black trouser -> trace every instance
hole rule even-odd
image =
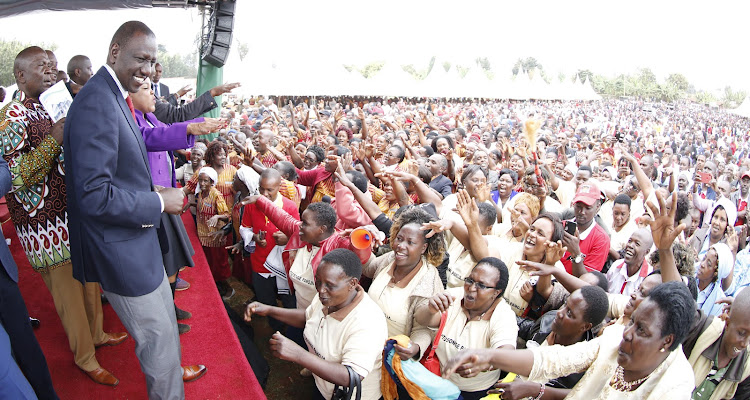
[[[253,271],[252,274],[252,286],[257,299],[261,303],[273,306],[277,306],[277,296],[281,299],[283,307],[293,309],[296,307],[296,300],[294,294],[278,295],[276,281],[276,277],[272,275],[266,278]],[[283,331],[285,324],[273,318],[268,317],[269,324],[274,331],[284,332]]]
[[[26,377],[39,399],[59,399],[54,389],[45,357],[37,341],[29,320],[29,315],[17,283],[11,279],[4,267],[0,267],[0,319],[10,339],[13,354],[20,369]]]

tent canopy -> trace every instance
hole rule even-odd
[[[0,0],[0,18],[31,12],[44,10],[53,11],[92,10],[110,10],[126,8],[135,8],[152,7],[152,0]],[[176,6],[178,2],[184,5],[188,2],[171,1]]]

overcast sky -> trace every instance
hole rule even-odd
[[[508,75],[515,60],[533,55],[553,77],[560,72],[570,74],[580,68],[607,75],[632,72],[641,67],[650,67],[661,80],[671,72],[681,72],[699,88],[713,90],[730,84],[735,89],[750,89],[750,57],[747,50],[748,38],[747,22],[750,1],[691,2],[687,1],[518,1],[415,1],[409,0],[365,2],[287,0],[266,2],[242,0],[238,2],[234,39],[250,44],[250,59],[285,66],[303,67],[307,65],[365,64],[371,61],[387,61],[424,68],[432,55],[442,60],[469,66],[477,56],[489,57],[496,74]],[[111,11],[43,12],[2,19],[0,38],[40,43],[56,43],[61,70],[75,53],[88,55],[96,67],[103,63],[111,36],[122,22],[134,19],[142,20],[155,31],[158,41],[171,52],[189,53],[201,25],[198,9],[140,9]]]

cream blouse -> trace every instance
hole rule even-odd
[[[619,346],[625,327],[613,325],[607,328],[601,336],[590,341],[580,342],[570,346],[559,345],[530,348],[534,356],[534,364],[528,380],[543,383],[562,376],[586,371],[584,375],[565,399],[594,399],[623,400],[628,399],[675,400],[690,399],[694,386],[693,371],[682,350],[681,346],[676,349],[653,371],[648,379],[632,392],[621,392],[614,389],[609,384],[616,371]]]

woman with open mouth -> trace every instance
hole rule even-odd
[[[513,312],[502,297],[508,282],[508,269],[502,261],[493,257],[487,257],[477,263],[466,278],[463,288],[452,288],[437,294],[427,303],[417,310],[417,319],[427,326],[435,329],[439,327],[442,313],[447,313],[441,339],[436,350],[436,354],[441,362],[441,368],[444,368],[448,360],[462,349],[468,348],[475,349],[515,349],[518,329]],[[464,400],[480,399],[486,395],[487,390],[498,381],[501,370],[491,370],[470,378],[464,378],[457,374],[452,374],[448,379],[459,387]]]
[[[519,350],[493,349],[475,349],[462,351],[448,362],[442,373],[445,379],[456,373],[465,378],[471,378],[491,369],[500,369],[528,377],[530,381],[543,382],[577,372],[586,372],[565,399],[689,399],[695,385],[692,369],[680,347],[687,335],[695,315],[695,303],[689,291],[682,282],[671,281],[657,286],[633,313],[629,326],[611,326],[598,338],[568,346],[557,345]]]
[[[390,230],[390,243],[392,251],[370,260],[363,270],[363,275],[374,279],[368,291],[370,297],[379,305],[386,317],[389,337],[404,335],[411,338],[411,347],[395,346],[397,354],[404,360],[412,358],[420,358],[431,342],[432,338],[429,328],[416,320],[415,312],[419,306],[425,304],[436,294],[444,290],[436,265],[441,265],[445,251],[445,240],[442,232],[428,238],[425,231],[421,230],[423,224],[434,221],[435,217],[418,207],[413,207],[402,212],[395,220]]]

